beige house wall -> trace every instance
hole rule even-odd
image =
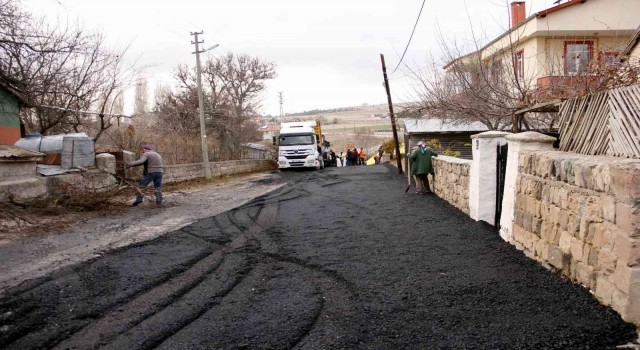
[[[570,31],[584,31],[580,35],[591,35],[595,32],[602,34],[608,31],[617,31],[615,30],[631,31],[623,35],[631,35],[638,24],[638,13],[640,10],[640,2],[636,0],[589,0],[584,3],[568,7],[552,13],[543,18],[538,18],[532,26],[532,31],[545,32],[568,32],[564,34],[571,34]]]
[[[541,74],[536,77],[551,76],[555,76],[564,75],[564,52],[565,42],[570,41],[589,41],[593,42],[593,55],[592,59],[599,60],[600,52],[619,52],[623,50],[628,40],[628,36],[605,36],[607,37],[586,36],[576,37],[545,38],[544,44],[545,50],[544,60],[537,62],[538,66],[541,62],[543,66],[540,70]]]
[[[553,75],[564,75],[564,41],[572,40],[577,41],[585,40],[594,41],[594,59],[598,58],[598,51],[622,51],[629,37],[633,34],[640,23],[640,19],[637,15],[640,11],[640,0],[591,0],[584,3],[568,7],[539,18],[533,18],[503,37],[497,39],[481,50],[480,55],[483,61],[488,62],[498,55],[502,61],[511,68],[514,53],[520,50],[524,50],[524,65],[525,83],[531,88],[535,87],[537,78]],[[634,55],[640,55],[637,49]]]

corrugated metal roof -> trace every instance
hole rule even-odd
[[[260,150],[267,150],[267,148],[265,145],[254,143],[246,143],[242,145],[248,148]]]
[[[488,131],[487,126],[480,122],[475,121],[475,122],[450,121],[439,119],[404,119],[405,133],[409,134],[422,133],[436,133],[459,132],[475,132],[473,131],[481,132]]]
[[[7,145],[0,145],[0,159],[6,160],[10,159],[17,160],[27,160],[31,159],[36,160],[45,156],[45,154],[33,151],[18,147]]]

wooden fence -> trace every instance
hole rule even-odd
[[[640,158],[640,84],[628,87],[618,88],[584,97],[570,99],[564,102],[560,109],[559,123],[560,135],[560,150],[565,151],[591,155],[608,155],[632,158]]]

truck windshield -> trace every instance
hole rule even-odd
[[[313,145],[314,143],[314,139],[313,135],[281,135],[280,138],[280,145],[282,146],[305,145]]]

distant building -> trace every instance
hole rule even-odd
[[[262,139],[272,141],[273,137],[277,137],[279,134],[280,129],[280,125],[278,124],[269,124],[260,128],[259,131],[262,133],[263,137]]]
[[[242,145],[241,159],[268,159],[268,149],[265,145],[256,143],[247,143]]]

